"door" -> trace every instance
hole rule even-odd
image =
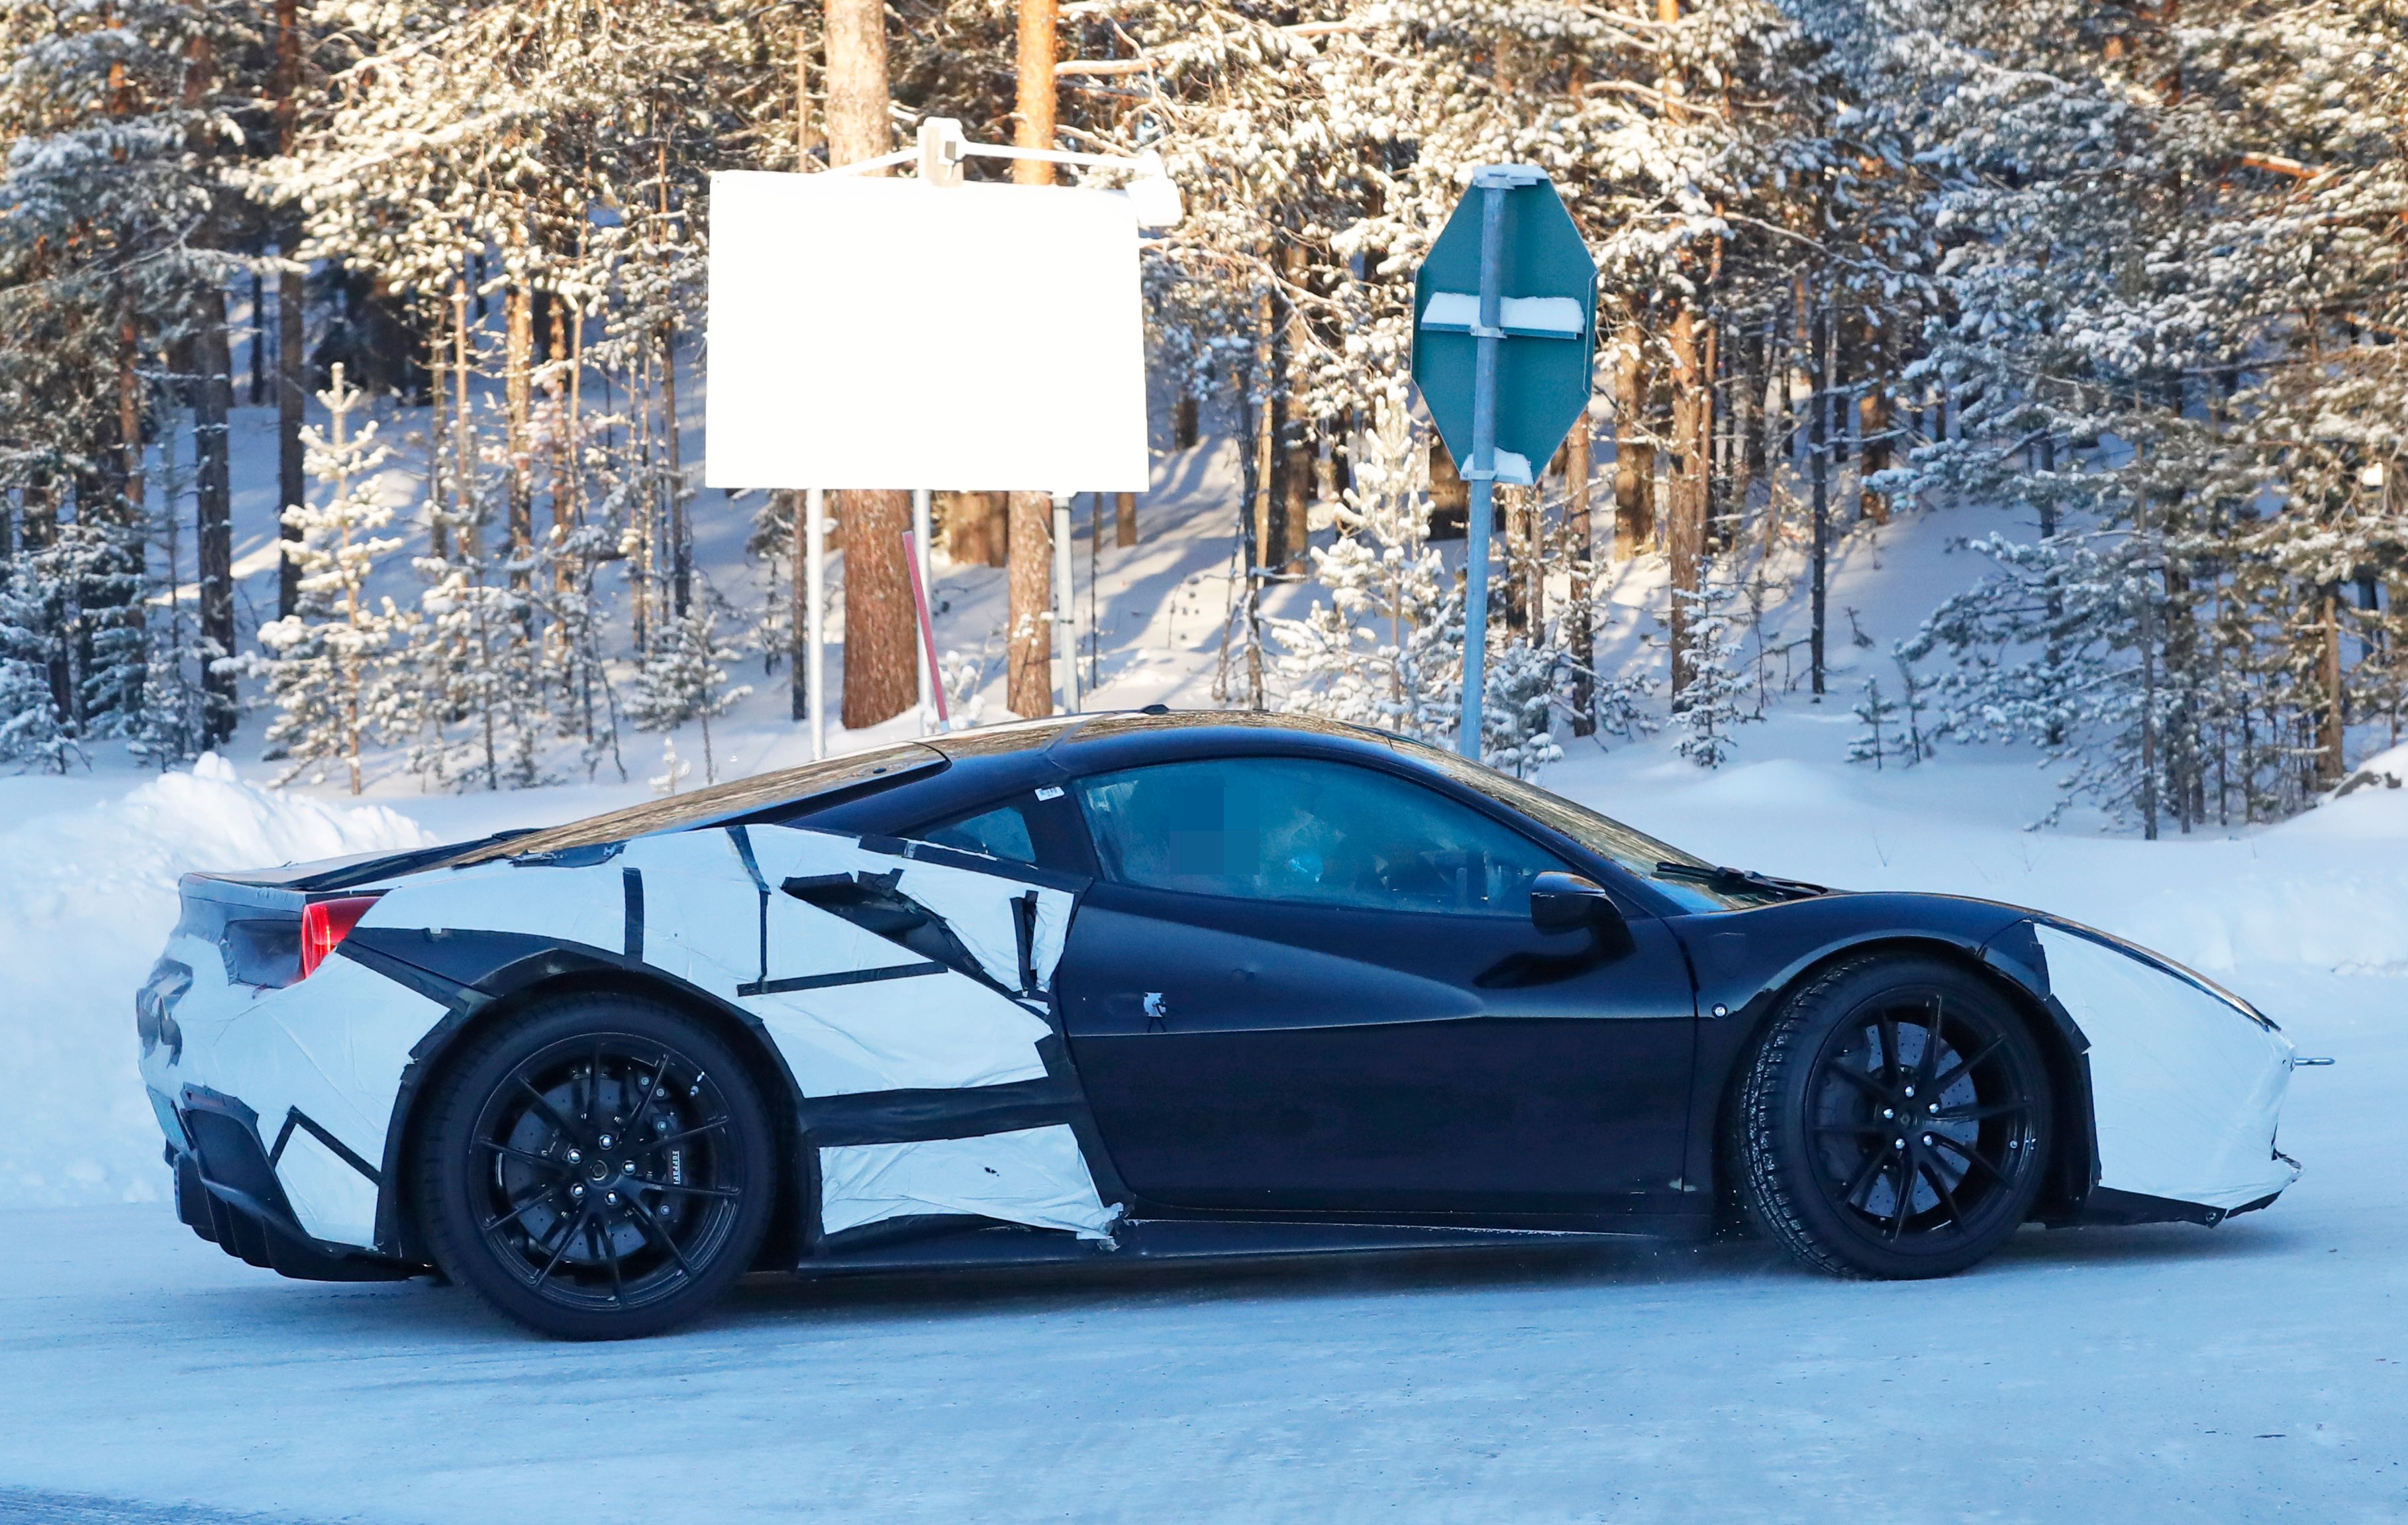
[[[1634,914],[1627,952],[1580,933],[1542,935],[1528,921],[1530,879],[1565,864],[1509,826],[1412,780],[1356,764],[1316,758],[1245,757],[1164,764],[1087,778],[1074,784],[1102,871],[1075,917],[1057,980],[1068,1041],[1105,1144],[1124,1179],[1140,1196],[1183,1208],[1362,1215],[1542,1215],[1678,1208],[1695,1017],[1686,963],[1660,921]]]

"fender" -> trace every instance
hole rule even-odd
[[[1742,911],[1690,914],[1667,919],[1690,959],[1698,988],[1698,1034],[1688,1144],[1689,1179],[1711,1190],[1726,1105],[1741,1062],[1782,1000],[1812,972],[1853,952],[1922,947],[1986,970],[2024,997],[2029,1010],[2046,1018],[2042,1045],[2057,1094],[2056,1151],[2042,1215],[2052,1222],[2075,1216],[2097,1177],[2095,1129],[2086,1054],[2089,1042],[2050,992],[2032,923],[2036,914],[2012,905],[1966,898],[1907,893],[1835,893]]]
[[[570,980],[660,993],[731,1022],[750,1036],[752,1059],[777,1077],[786,1098],[779,1127],[781,1153],[798,1165],[788,1206],[795,1215],[791,1259],[799,1264],[820,1252],[818,1153],[822,1146],[964,1137],[1062,1123],[1091,1131],[1086,1102],[1057,1031],[1038,1045],[1048,1073],[1040,1079],[957,1089],[912,1089],[808,1098],[759,1015],[623,952],[523,933],[361,927],[336,952],[447,1006],[446,1015],[415,1044],[399,1084],[387,1132],[377,1222],[378,1245],[388,1254],[401,1254],[408,1243],[400,1202],[410,1133],[424,1081],[484,1014],[516,997]]]
[[[336,952],[447,1006],[447,1014],[414,1045],[400,1079],[387,1132],[377,1217],[377,1246],[385,1253],[423,1258],[406,1224],[402,1202],[408,1178],[408,1155],[424,1081],[486,1012],[516,996],[563,980],[585,977],[628,988],[648,988],[731,1021],[749,1036],[752,1058],[781,1083],[789,1103],[781,1112],[781,1144],[794,1144],[802,1094],[788,1066],[757,1016],[622,952],[520,933],[362,927],[346,938]],[[788,1204],[807,1234],[816,1219],[817,1183],[814,1171],[800,1171]],[[816,1153],[789,1147],[790,1157],[815,1163]]]

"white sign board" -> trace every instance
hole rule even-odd
[[[1138,228],[1126,195],[1116,191],[977,182],[940,188],[911,180],[726,171],[710,177],[706,482],[724,488],[930,488],[941,490],[1143,491],[1149,486]]]

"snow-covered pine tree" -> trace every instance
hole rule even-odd
[[[742,659],[742,653],[717,633],[718,611],[709,597],[695,600],[685,614],[669,626],[644,659],[625,706],[629,719],[639,730],[670,732],[690,720],[699,722],[707,784],[717,782],[710,723],[752,691],[750,684],[728,684],[728,666]]]
[[[1863,697],[1851,712],[1866,728],[1849,741],[1847,752],[1849,761],[1871,761],[1878,771],[1884,768],[1886,759],[1897,756],[1901,747],[1894,730],[1898,703],[1882,696],[1878,675],[1869,675],[1863,683]]]
[[[1672,725],[1684,733],[1674,750],[1701,767],[1713,770],[1727,760],[1734,747],[1733,732],[1738,725],[1759,717],[1746,701],[1755,686],[1731,608],[1733,590],[1724,584],[1711,583],[1694,591],[1673,589],[1672,597],[1686,617],[1678,628],[1687,640],[1685,655],[1691,683],[1673,702]]]
[[[1284,710],[1366,725],[1424,740],[1454,732],[1461,663],[1460,602],[1439,552],[1427,543],[1429,514],[1426,453],[1401,398],[1386,395],[1375,402],[1372,427],[1362,436],[1362,455],[1337,511],[1339,533],[1331,546],[1310,549],[1315,582],[1329,592],[1328,602],[1316,600],[1304,619],[1270,622],[1281,651],[1274,669],[1286,688]]]
[[[378,422],[353,420],[366,399],[337,363],[319,399],[329,414],[326,429],[304,425],[305,463],[311,477],[328,490],[322,503],[291,505],[281,519],[298,537],[280,543],[299,570],[295,613],[263,625],[257,635],[265,655],[247,663],[280,712],[265,733],[273,755],[292,760],[280,784],[308,773],[322,780],[324,762],[343,765],[352,795],[363,790],[363,743],[384,737],[404,706],[387,680],[388,655],[414,622],[388,597],[371,602],[364,590],[378,563],[404,545],[401,537],[377,535],[393,523],[393,510],[381,502],[380,471],[393,453],[378,438]]]

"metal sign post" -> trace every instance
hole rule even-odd
[[[806,491],[804,511],[807,515],[807,607],[808,652],[807,699],[812,759],[816,761],[825,758],[824,645],[825,573],[824,492],[815,486]]]
[[[912,491],[912,530],[906,542],[907,561],[912,577],[915,599],[924,623],[931,607],[930,546],[931,490],[920,487]],[[930,733],[936,712],[932,707],[932,668],[924,663],[920,675],[918,699],[919,728],[923,737]],[[933,644],[929,655],[931,664],[935,659]]]
[[[1054,642],[1063,709],[1066,713],[1077,713],[1080,707],[1073,585],[1072,513],[1073,494],[1057,494],[1053,496],[1053,529],[1054,569]]]
[[[1430,414],[1470,490],[1467,543],[1465,644],[1458,750],[1473,761],[1481,757],[1488,581],[1496,482],[1530,484],[1589,400],[1595,336],[1596,266],[1546,173],[1535,166],[1512,165],[1477,167],[1467,193],[1431,249],[1416,278],[1413,375]]]

